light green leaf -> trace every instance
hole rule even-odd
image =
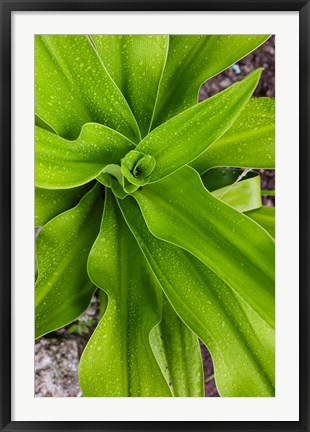
[[[205,189],[197,172],[189,167],[184,167],[175,173],[155,184],[145,186],[133,194],[139,204],[150,231],[157,237],[175,244],[187,250],[195,255],[232,288],[270,325],[274,327],[274,243],[271,237],[261,228],[248,218],[231,207],[220,201]]]
[[[35,188],[35,226],[42,226],[50,220],[61,213],[77,205],[79,201],[85,193],[89,190],[92,185],[88,184],[77,188],[68,189],[64,190],[51,190],[47,189]]]
[[[266,190],[262,189],[261,191],[261,195],[264,196],[275,196],[275,190],[265,189]]]
[[[124,136],[113,130],[105,126],[93,123],[88,123],[83,126],[80,136],[74,141],[69,141],[36,126],[35,130],[36,146],[36,158],[35,162],[36,172],[36,186],[49,189],[63,189],[81,185],[86,183],[98,176],[104,167],[109,164],[119,164],[122,157],[134,147],[133,143]]]
[[[140,129],[142,138],[148,134],[159,85],[167,55],[169,42],[169,36],[163,35],[92,35],[91,37],[105,66],[127,101],[136,119]]]
[[[252,94],[258,82],[261,73],[261,69],[257,69],[242,81],[233,85],[227,89],[200,104],[198,104],[170,120],[153,131],[145,138],[141,142],[135,149],[141,153],[152,156],[156,162],[155,168],[144,182],[155,182],[175,171],[197,157],[209,146],[223,134],[234,122],[243,108],[244,108]],[[127,160],[125,156],[123,163]]]
[[[182,319],[205,344],[211,353],[214,363],[217,388],[222,396],[274,396],[274,331],[255,311],[220,278],[199,260],[185,250],[154,237],[149,231],[137,205],[130,196],[123,200],[118,201],[127,223],[134,234],[152,269],[174,309]],[[273,301],[268,297],[262,299],[267,309],[274,307]]]
[[[45,129],[53,133],[57,134],[57,132],[49,125],[36,114],[35,115],[35,125],[39,126],[40,128]]]
[[[92,190],[87,193],[76,207],[56,217],[44,226],[38,237],[36,247],[38,270],[38,276],[36,284],[35,299],[36,308],[35,317],[35,324],[36,338],[68,324],[74,320],[87,308],[95,288],[87,276],[86,264],[89,252],[99,230],[103,204],[100,194],[100,186],[96,185]]]
[[[203,82],[216,75],[230,66],[265,42],[270,37],[266,35],[219,35],[199,36],[191,35],[189,36],[181,35],[170,36],[168,57],[163,76],[160,84],[159,93],[152,125],[152,129],[163,123],[181,112],[197,103],[198,97],[199,89]]]
[[[253,210],[258,208],[262,206],[261,193],[260,182],[260,178],[259,174],[254,175],[249,178],[244,178],[239,181],[237,180],[230,185],[223,187],[212,192],[212,195],[241,212]]]
[[[263,206],[261,208],[244,213],[250,218],[256,222],[261,226],[274,238],[275,236],[275,208],[273,207],[267,207]]]
[[[107,194],[103,218],[99,235],[90,253],[88,264],[88,272],[93,283],[105,291],[108,296],[108,304],[107,309],[83,353],[80,364],[79,377],[81,386],[84,396],[172,396],[169,388],[154,356],[149,341],[150,331],[160,322],[162,296],[161,291],[144,258],[133,236],[129,230],[123,218],[116,202],[111,192],[107,190]]]
[[[35,92],[35,109],[38,116],[55,130],[61,136],[68,139],[76,139],[85,123],[94,122],[109,126],[135,142],[139,142],[140,136],[137,124],[127,103],[120,91],[109,75],[89,39],[84,35],[43,35],[35,37]]]
[[[162,320],[158,326],[154,328],[150,338],[151,345],[158,361],[172,392],[173,396],[178,397],[204,397],[204,377],[199,342],[197,338],[192,332],[181,320],[168,302],[164,297],[162,317]]]
[[[201,174],[213,167],[219,167],[228,166],[250,168],[260,168],[273,169],[275,166],[275,101],[270,98],[251,99],[251,100],[231,128],[190,165]]]

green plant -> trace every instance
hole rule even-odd
[[[241,81],[201,103],[197,103],[197,94],[202,83],[231,65],[267,40],[269,36],[56,36],[36,36],[36,226],[42,226],[36,245],[38,274],[36,284],[36,338],[70,323],[86,309],[96,288],[100,288],[101,318],[81,358],[79,377],[84,396],[204,396],[202,367],[198,338],[204,342],[213,357],[217,387],[222,396],[274,396],[274,212],[262,206],[259,175],[252,169],[274,168],[274,100],[266,98],[251,99],[261,74],[258,68]]]
[[[91,319],[78,319],[77,322],[71,325],[68,330],[68,333],[73,334],[71,333],[76,333],[80,335],[84,335],[89,333],[91,328],[96,322],[95,320]]]

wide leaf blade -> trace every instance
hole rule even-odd
[[[170,120],[153,131],[135,148],[143,154],[152,156],[156,162],[155,168],[148,177],[148,182],[155,182],[175,171],[199,156],[202,152],[222,135],[234,122],[247,103],[255,89],[261,73],[260,68],[249,75],[242,81],[233,85],[227,89],[200,104],[198,104]]]
[[[205,189],[197,172],[189,167],[184,167],[175,173],[155,184],[147,185],[136,191],[133,195],[138,202],[150,231],[157,237],[175,244],[187,250],[196,256],[229,285],[263,317],[269,325],[274,326],[274,243],[271,237],[261,228],[248,218],[231,207],[220,201]]]
[[[35,226],[42,226],[50,220],[61,213],[77,205],[79,201],[82,197],[90,188],[92,184],[88,184],[76,188],[61,190],[54,190],[38,188],[35,188]]]
[[[275,236],[275,208],[273,207],[269,207],[263,206],[261,208],[244,213],[250,218],[256,222],[261,226],[274,238]]]
[[[121,158],[129,151],[134,148],[134,144],[124,136],[113,130],[103,125],[92,123],[88,123],[83,126],[80,136],[74,141],[69,141],[63,138],[38,127],[35,127],[36,151],[35,168],[36,166],[35,176],[36,186],[44,188],[59,189],[70,188],[84,184],[95,178],[102,170],[106,165],[120,163]]]
[[[83,353],[80,364],[79,377],[81,386],[84,396],[172,396],[169,388],[155,358],[149,342],[150,331],[160,322],[162,296],[161,291],[144,258],[132,234],[126,224],[111,192],[107,191],[105,206],[100,232],[90,254],[88,264],[88,272],[93,283],[105,291],[108,296],[108,307]]]
[[[167,55],[169,40],[169,36],[163,35],[92,35],[91,37],[102,60],[108,71],[127,101],[136,119],[139,126],[142,138],[147,135],[150,126],[159,85]]]
[[[36,85],[35,104],[35,109],[38,116],[55,130],[61,136],[68,139],[75,139],[79,134],[83,125],[89,122],[96,122],[110,127],[118,131],[134,141],[139,141],[140,136],[137,124],[127,103],[120,91],[109,75],[92,44],[85,35],[38,35],[35,39],[35,81]]]
[[[99,230],[103,204],[100,194],[100,186],[96,185],[92,190],[87,193],[76,207],[56,217],[44,226],[40,232],[37,240],[36,249],[38,269],[38,276],[36,284],[35,299],[36,308],[35,315],[35,326],[36,338],[68,324],[77,318],[88,306],[95,288],[88,277],[86,265],[89,252]]]
[[[153,331],[150,338],[151,345],[172,392],[173,396],[178,397],[204,397],[204,384],[201,354],[198,338],[181,320],[176,313],[167,300],[164,297],[162,319],[160,323]]]
[[[217,388],[222,396],[274,396],[274,332],[268,324],[220,278],[199,260],[185,250],[154,237],[148,229],[137,204],[130,196],[118,201],[123,213],[143,252],[171,304],[181,318],[205,344],[211,352],[214,364]],[[266,307],[270,307],[268,298],[264,299]]]
[[[256,99],[251,99],[244,110],[230,129],[190,165],[201,174],[214,167],[224,167],[228,166],[237,167],[263,169],[273,169],[275,166],[275,103],[274,99],[268,98],[260,98]]]
[[[205,81],[221,72],[255,49],[267,40],[269,36],[265,35],[210,35],[206,36],[186,35],[174,35],[170,37],[168,58],[160,85],[158,98],[154,117],[152,125],[153,129],[186,109],[196,104],[198,100],[199,88]]]

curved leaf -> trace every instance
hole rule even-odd
[[[155,182],[175,171],[199,156],[202,152],[222,135],[235,121],[243,108],[244,108],[256,87],[261,73],[261,69],[257,69],[242,81],[233,85],[227,89],[200,104],[198,104],[170,120],[153,131],[136,147],[136,151],[149,155],[155,158],[156,164],[154,169],[147,179],[150,183]]]
[[[87,193],[76,207],[56,217],[42,228],[38,237],[36,247],[38,270],[38,276],[36,284],[35,299],[36,308],[35,315],[35,326],[36,338],[68,324],[77,318],[88,306],[95,288],[87,276],[86,265],[89,252],[98,233],[103,204],[100,194],[100,186],[96,185],[92,190]]]
[[[191,252],[196,256],[229,285],[263,317],[269,325],[274,326],[274,242],[268,234],[250,219],[214,197],[204,187],[198,174],[191,167],[185,167],[156,184],[144,186],[133,194],[139,204],[150,231],[157,237],[175,244]]]
[[[50,132],[57,134],[57,132],[49,125],[42,119],[36,114],[35,115],[35,125],[40,127],[40,128],[48,130]]]
[[[186,35],[175,35],[170,37],[168,57],[163,76],[160,85],[159,92],[152,128],[153,129],[181,112],[197,103],[198,97],[199,89],[203,82],[224,70],[255,49],[270,37],[266,35],[210,35],[206,36]]]
[[[244,213],[250,218],[256,222],[261,226],[274,238],[275,236],[275,208],[273,207],[267,207],[263,206],[261,208]]]
[[[43,35],[35,37],[35,80],[36,86],[35,93],[35,109],[38,116],[55,130],[61,136],[68,139],[75,139],[79,134],[83,125],[89,122],[96,122],[111,127],[134,141],[139,141],[140,136],[137,124],[126,101],[106,70],[93,46],[85,35]]]
[[[97,177],[104,167],[109,164],[120,163],[121,158],[134,147],[133,143],[124,136],[109,128],[95,123],[88,123],[83,126],[80,136],[74,141],[69,141],[36,126],[35,131],[36,146],[35,175],[36,186],[44,188],[59,189],[70,188],[84,184]]]
[[[47,189],[35,188],[35,226],[43,226],[50,220],[61,213],[77,205],[79,201],[82,197],[90,188],[92,184],[88,184],[77,188],[68,189],[64,190],[51,190]]]
[[[169,36],[163,35],[92,35],[91,37],[103,62],[114,81],[122,92],[130,107],[136,119],[140,129],[142,138],[148,134],[159,85],[167,55],[169,40]]]
[[[108,304],[107,309],[83,353],[80,364],[79,377],[81,386],[84,396],[172,396],[169,388],[153,354],[149,341],[150,332],[160,320],[162,295],[159,287],[120,212],[111,192],[107,191],[104,213],[99,235],[91,251],[88,262],[88,272],[93,283],[105,291],[108,296]]]
[[[158,326],[154,328],[150,338],[150,342],[158,362],[170,386],[173,396],[178,397],[204,397],[204,377],[199,342],[197,338],[192,332],[181,320],[168,302],[164,297],[163,305],[162,320]]]
[[[230,185],[237,181],[240,176],[243,172],[243,170],[236,168],[232,168],[226,167],[224,168],[214,168],[209,170],[201,176],[201,179],[206,188],[211,192],[216,190]],[[251,171],[246,175],[251,177]]]
[[[199,157],[190,165],[201,174],[213,167],[221,167],[225,166],[274,169],[275,165],[275,101],[270,98],[251,99],[251,100],[230,129],[217,141],[211,146]]]
[[[212,195],[224,202],[228,204],[240,212],[244,212],[256,209],[262,206],[260,180],[259,173],[254,176],[249,178],[245,178],[238,181],[238,179],[230,185],[223,187],[212,192]]]
[[[199,260],[185,250],[154,237],[149,231],[139,209],[137,204],[130,196],[118,202],[125,218],[136,238],[152,269],[173,307],[182,319],[205,344],[211,352],[214,363],[217,388],[222,396],[274,396],[274,332],[256,312],[220,278]],[[272,306],[268,297],[263,299],[265,305],[268,310]]]

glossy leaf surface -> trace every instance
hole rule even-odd
[[[135,236],[161,286],[172,305],[182,319],[205,344],[211,352],[215,367],[216,384],[221,396],[274,396],[274,331],[255,311],[220,278],[199,260],[185,250],[154,237],[149,231],[137,205],[130,196],[122,200],[118,201],[127,222]],[[264,301],[265,307],[270,308],[269,299],[265,297]]]
[[[242,81],[231,86],[227,89],[201,103],[196,105],[170,120],[153,131],[136,147],[136,150],[147,155],[151,155],[155,159],[156,163],[155,167],[148,179],[149,182],[155,182],[175,171],[199,156],[202,152],[222,135],[234,122],[247,103],[256,87],[262,70],[260,68],[249,75]]]
[[[77,205],[79,201],[85,193],[89,190],[91,185],[89,184],[76,188],[61,190],[51,190],[47,189],[35,188],[35,226],[42,226],[54,217],[63,212]]]
[[[169,388],[155,358],[149,342],[150,331],[160,322],[162,297],[161,291],[144,258],[132,234],[125,223],[117,204],[111,192],[107,191],[104,213],[99,235],[91,251],[88,262],[88,272],[93,283],[105,291],[108,296],[108,304],[107,309],[83,353],[80,365],[79,375],[82,391],[85,396],[172,396]]]
[[[165,377],[170,386],[173,396],[178,397],[204,397],[204,379],[199,341],[196,335],[183,323],[167,300],[164,297],[162,319],[160,323],[153,331],[150,338],[151,345]]]
[[[35,162],[36,172],[36,185],[43,188],[58,189],[69,188],[81,185],[88,182],[98,176],[104,167],[109,164],[120,163],[121,158],[129,151],[134,148],[134,144],[125,137],[111,129],[101,125],[93,123],[89,123],[84,125],[80,135],[75,141],[69,141],[38,127],[35,128],[36,148],[36,158]]]
[[[275,166],[275,100],[268,98],[259,98],[257,99],[251,99],[246,107],[231,128],[217,141],[205,151],[202,155],[192,162],[191,166],[201,174],[213,167],[224,167],[228,166],[250,168],[260,168],[273,169]]]
[[[253,309],[263,317],[269,325],[274,326],[274,243],[269,235],[256,224],[239,212],[217,199],[205,189],[198,174],[191,167],[184,167],[175,173],[155,184],[143,186],[141,190],[136,191],[134,195],[140,206],[144,217],[151,232],[158,237],[175,244],[189,251],[195,255],[249,303]]]
[[[36,284],[35,299],[36,308],[35,320],[36,338],[47,333],[64,326],[76,319],[87,308],[95,288],[87,274],[86,264],[89,252],[99,230],[103,204],[99,190],[101,186],[97,185],[90,191],[85,196],[76,207],[56,217],[44,226],[40,232],[37,241],[36,248],[38,271],[38,276]]]
[[[192,35],[188,36],[182,35],[175,35],[170,37],[168,57],[163,76],[160,84],[159,93],[152,126],[152,129],[188,108],[197,103],[199,89],[203,82],[227,68],[252,51],[268,39],[268,35],[212,35],[200,36]]]
[[[169,36],[163,35],[92,35],[91,37],[105,66],[127,101],[136,119],[140,129],[142,137],[146,136],[149,130],[160,81],[167,56],[169,41]]]
[[[263,206],[261,208],[247,212],[246,215],[253,220],[263,227],[274,239],[275,235],[275,208],[273,207],[267,207]]]
[[[118,131],[134,141],[139,141],[140,136],[137,124],[127,103],[120,91],[106,70],[92,44],[85,35],[43,35],[35,37],[35,82],[36,86],[35,103],[35,110],[39,117],[53,128],[61,136],[68,139],[76,139],[85,123],[94,122],[106,125]]]

